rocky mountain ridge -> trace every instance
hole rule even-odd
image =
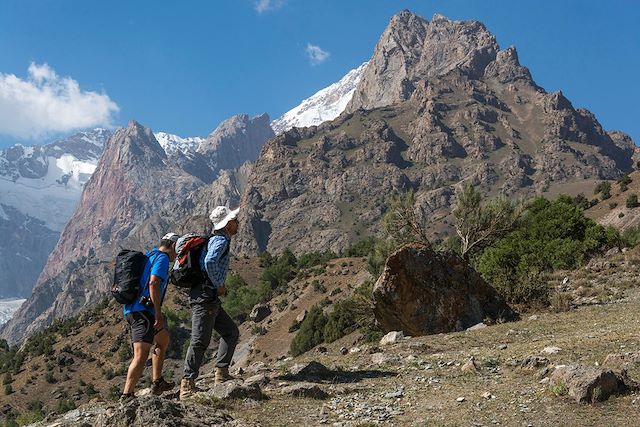
[[[625,134],[605,131],[590,111],[575,108],[561,92],[547,93],[534,82],[529,71],[519,63],[515,48],[500,49],[493,35],[478,21],[451,21],[438,14],[430,22],[405,10],[392,18],[377,45],[345,113],[335,120],[316,127],[288,130],[266,144],[255,166],[242,200],[242,216],[237,248],[242,254],[254,255],[266,250],[277,253],[288,247],[297,252],[330,249],[339,253],[364,236],[379,235],[388,194],[415,191],[417,215],[432,230],[434,239],[444,238],[450,230],[451,208],[455,202],[455,192],[464,182],[479,186],[486,195],[502,193],[512,196],[587,192],[597,180],[614,179],[631,169],[640,155],[640,151]]]

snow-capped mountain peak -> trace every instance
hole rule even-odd
[[[271,123],[275,133],[278,134],[293,127],[305,127],[318,125],[326,121],[333,120],[343,112],[351,98],[361,78],[368,61],[357,68],[352,70],[348,73],[339,81],[319,91],[285,114]]]
[[[178,153],[186,153],[195,151],[200,143],[204,142],[207,139],[200,137],[186,137],[186,138],[164,132],[158,132],[153,134],[168,156],[172,156]]]

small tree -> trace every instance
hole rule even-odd
[[[415,206],[416,201],[414,193],[411,191],[402,195],[392,195],[388,200],[388,204],[389,208],[383,219],[383,223],[386,230],[392,238],[400,244],[411,243],[421,243],[431,247],[430,241],[427,235],[425,226],[416,213]]]
[[[594,190],[594,194],[601,194],[601,200],[605,200],[611,197],[611,183],[607,181],[600,181],[596,186]]]
[[[631,194],[626,200],[626,207],[629,208],[634,208],[638,206],[639,205],[638,200],[638,196],[635,194]]]
[[[489,246],[494,242],[504,236],[513,229],[524,210],[524,202],[510,200],[503,196],[497,198],[483,205],[480,192],[471,185],[466,185],[458,195],[456,207],[453,211],[456,231],[461,243],[460,253],[467,260],[471,254]]]

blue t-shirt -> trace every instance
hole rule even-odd
[[[124,305],[124,314],[126,315],[132,312],[146,311],[155,316],[155,309],[146,307],[140,303],[140,299],[144,297],[150,298],[150,294],[149,283],[151,275],[158,276],[161,280],[161,297],[163,300],[166,291],[169,267],[169,256],[155,248],[145,254],[149,259],[146,265],[141,281],[141,285],[142,291],[134,303]]]

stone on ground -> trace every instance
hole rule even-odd
[[[287,395],[298,397],[303,397],[317,399],[325,399],[329,397],[328,393],[327,393],[321,388],[318,385],[310,383],[298,383],[288,386],[286,386],[281,389],[281,393]]]
[[[552,387],[565,387],[569,396],[579,403],[590,403],[598,401],[603,401],[614,395],[623,394],[637,387],[624,374],[616,373],[611,370],[594,366],[574,365],[560,367],[553,372],[550,383]]]
[[[265,398],[257,382],[246,384],[239,380],[232,380],[220,384],[216,384],[209,390],[203,393],[209,395],[221,400],[230,399],[241,399],[248,398],[256,400],[261,400]]]
[[[402,331],[391,331],[381,338],[380,343],[381,346],[392,344],[396,343],[400,341],[404,338],[404,335]]]

